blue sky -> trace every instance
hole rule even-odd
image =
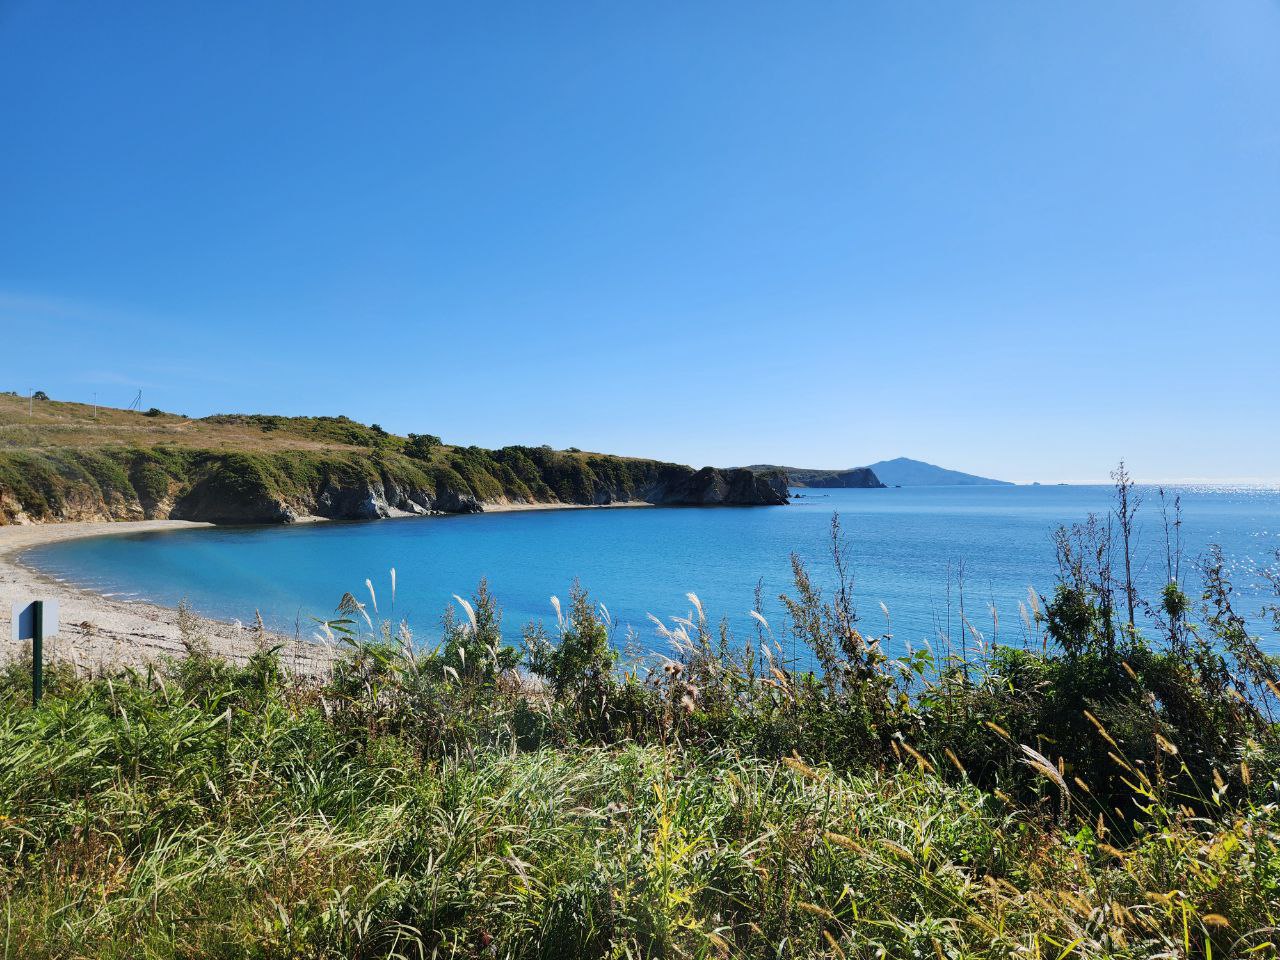
[[[1141,478],[1280,478],[1280,3],[1270,0],[1061,3],[840,2],[352,4],[0,3],[0,389],[43,388],[55,397],[126,404],[140,387],[146,404],[195,415],[224,411],[339,414],[479,445],[546,442],[714,465],[766,461],[835,468],[905,455],[1012,480],[1099,480],[1122,454]]]

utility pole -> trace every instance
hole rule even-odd
[[[95,421],[98,419],[98,415],[96,395],[96,390],[93,394],[93,417]]]
[[[33,416],[34,410],[34,395],[35,389],[33,385],[32,387],[29,387],[29,416]]]

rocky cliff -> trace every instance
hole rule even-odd
[[[779,472],[758,474],[744,468],[725,470],[705,467],[689,475],[674,478],[651,502],[681,505],[736,505],[781,504],[788,502],[787,478]]]
[[[669,505],[771,505],[787,503],[786,483],[781,474],[757,474],[747,470],[699,469],[662,462],[524,448],[485,451],[467,447],[426,463],[394,453],[338,454],[291,451],[271,454],[129,449],[89,451],[53,449],[32,453],[0,453],[0,522],[51,522],[98,519],[173,518],[227,524],[288,523],[311,515],[331,519],[366,519],[438,513],[475,513],[497,503],[600,505],[635,501]]]
[[[821,475],[810,477],[804,485],[811,487],[826,488],[882,488],[886,486],[872,469],[863,467],[844,471],[840,471],[830,475]]]
[[[876,471],[869,467],[862,467],[845,470],[820,470],[768,465],[754,465],[745,469],[764,474],[781,473],[786,476],[790,485],[797,487],[846,488],[884,488],[886,485]]]
[[[0,392],[0,523],[109,519],[175,518],[223,523],[286,523],[311,516],[335,519],[363,519],[431,513],[474,513],[496,504],[607,504],[628,501],[678,505],[762,505],[787,503],[786,482],[781,474],[684,466],[652,460],[538,446],[511,446],[495,449],[447,444],[427,433],[399,436],[343,416],[293,417],[249,414],[222,414],[196,419],[152,409],[146,413],[46,400],[34,403]]]

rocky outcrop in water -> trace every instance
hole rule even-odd
[[[779,473],[785,476],[791,486],[800,487],[845,488],[882,488],[886,486],[881,477],[870,467],[862,467],[843,470],[817,470],[771,465],[754,465],[745,468],[758,473]]]
[[[712,505],[767,505],[788,503],[785,475],[779,474],[758,474],[746,469],[720,470],[708,466],[670,484],[652,502],[673,505],[705,506]]]
[[[828,475],[815,476],[808,479],[804,485],[811,487],[826,488],[882,488],[886,486],[872,469],[863,467],[839,472]]]

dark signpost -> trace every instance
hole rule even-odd
[[[58,628],[58,602],[54,600],[36,600],[28,603],[16,602],[12,609],[12,638],[14,642],[20,643],[30,640],[32,644],[32,688],[33,704],[38,705],[43,694],[43,680],[44,640],[56,635]]]

